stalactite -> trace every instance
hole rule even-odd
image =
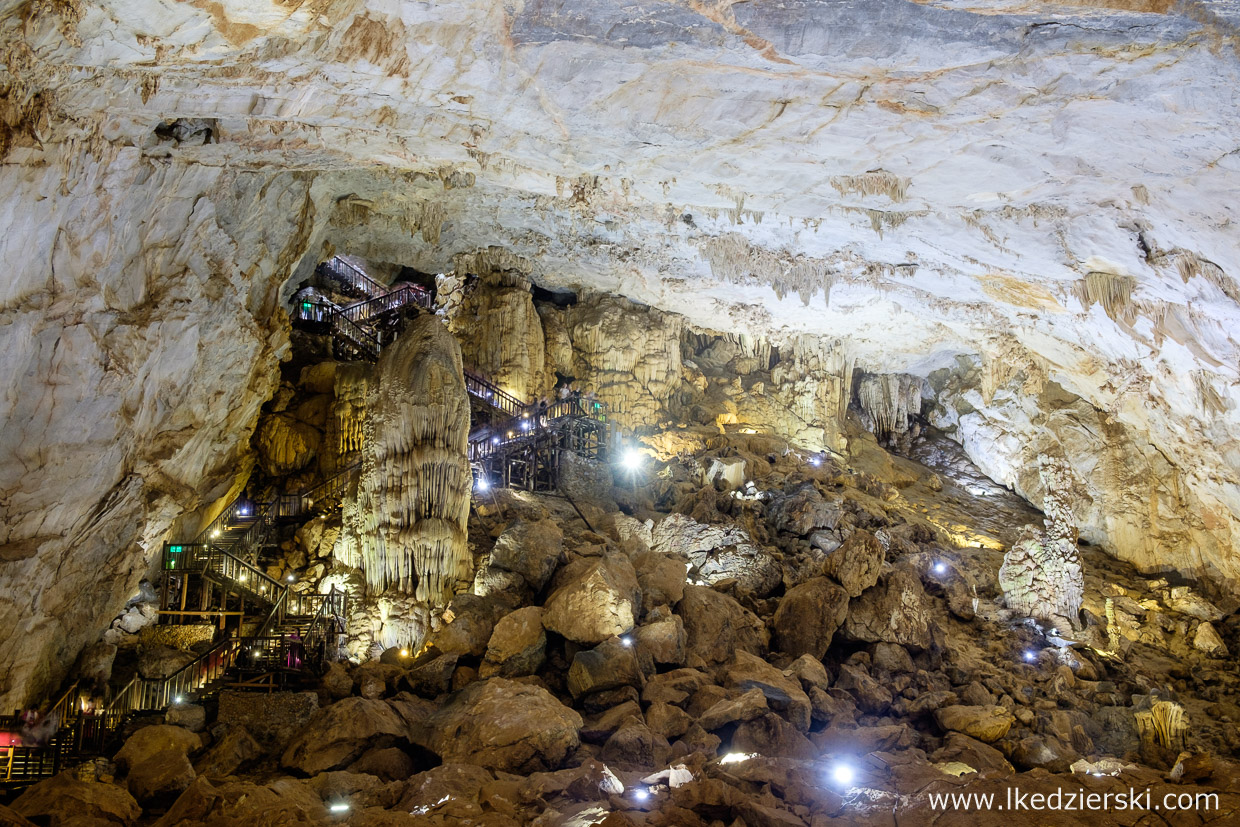
[[[999,574],[999,580],[1007,606],[1027,616],[1053,623],[1063,623],[1074,629],[1079,627],[1079,613],[1084,593],[1084,581],[1077,541],[1078,531],[1071,503],[1082,497],[1080,482],[1065,460],[1038,455],[1039,471],[1044,489],[1043,503],[1046,531],[1039,533],[1031,526],[1026,526],[1021,537],[1005,555]]]
[[[921,413],[922,379],[905,374],[866,374],[860,381],[858,387],[858,398],[862,409],[873,421],[875,434],[881,439],[894,435],[907,433],[912,418]]]
[[[1199,396],[1202,412],[1207,416],[1213,416],[1224,413],[1230,409],[1230,401],[1215,389],[1211,376],[1205,371],[1193,371],[1191,375]]]
[[[1088,273],[1084,279],[1076,283],[1074,289],[1076,295],[1086,309],[1095,304],[1101,304],[1107,315],[1114,321],[1130,325],[1135,321],[1136,312],[1132,299],[1132,294],[1136,283],[1134,277],[1096,271]]]
[[[800,420],[823,431],[822,440],[825,445],[837,449],[842,447],[841,436],[851,394],[855,359],[839,342],[806,335],[792,340],[786,359],[782,347],[780,362],[771,370],[771,383],[774,395]]]
[[[714,276],[732,283],[746,283],[755,282],[771,286],[780,298],[795,292],[807,306],[811,299],[820,292],[824,293],[828,302],[830,289],[836,278],[827,261],[754,247],[742,234],[729,233],[708,239],[699,246],[699,250],[710,266]]]
[[[365,421],[366,401],[373,369],[370,365],[362,363],[340,363],[336,366],[333,392],[334,396],[328,436],[329,444],[334,446],[338,456],[360,451],[363,443],[363,426]]]
[[[831,186],[844,196],[853,193],[867,195],[886,195],[892,202],[904,201],[910,179],[895,175],[879,168],[859,175],[835,176],[830,179]]]
[[[472,475],[465,455],[469,424],[469,401],[464,389],[459,346],[439,321],[432,316],[421,316],[383,353],[367,404],[362,470],[355,497],[346,500],[345,525],[352,542],[345,544],[342,562],[363,569],[371,593],[392,590],[413,594],[431,605],[442,606],[471,575],[466,531]]]

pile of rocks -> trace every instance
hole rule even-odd
[[[900,511],[891,487],[826,464],[812,468],[772,455],[751,499],[670,473],[656,493],[672,512],[629,515],[592,509],[590,521],[556,518],[552,505],[503,491],[473,527],[494,540],[481,556],[473,591],[456,597],[420,651],[331,666],[314,692],[261,696],[222,695],[213,717],[198,707],[169,710],[167,723],[139,729],[94,782],[63,776],[33,788],[13,804],[18,814],[55,822],[86,799],[100,814],[94,823],[133,824],[143,811],[158,824],[320,824],[344,813],[355,824],[864,825],[896,805],[931,819],[930,791],[1000,790],[1019,772],[1021,789],[1124,790],[1136,783],[1223,791],[1223,806],[1239,807],[1237,764],[1224,757],[1240,746],[1240,680],[1218,656],[1235,644],[1236,624],[1192,591],[1145,580],[1110,560],[1105,579],[1087,575],[1080,641],[1064,641],[1002,607],[997,586],[998,551],[950,548],[926,525]],[[1171,742],[1146,722],[1174,707],[1186,723]],[[1108,628],[1123,641],[1122,651],[1107,649]]]

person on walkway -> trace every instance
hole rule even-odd
[[[23,746],[43,747],[50,743],[59,727],[59,718],[57,713],[53,712],[47,715],[43,715],[33,708],[23,713],[21,717],[23,724],[20,734]]]

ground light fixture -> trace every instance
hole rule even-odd
[[[633,645],[633,641],[631,637],[626,635],[620,638],[621,644],[625,647],[630,647]]]
[[[329,805],[329,812],[338,814],[348,812],[350,809],[350,805],[346,802],[334,802]]]
[[[851,785],[855,777],[855,771],[849,763],[841,761],[833,765],[830,771],[831,778],[834,783],[841,786],[846,786]]]
[[[935,574],[942,574],[946,573],[947,569],[946,564],[941,561],[939,561],[933,564],[933,570]]]
[[[646,788],[636,788],[634,791],[634,798],[638,801],[647,801],[650,797],[650,791]]]
[[[621,459],[621,463],[626,470],[633,471],[637,470],[640,466],[642,461],[640,452],[634,449],[630,448],[623,453]]]
[[[475,484],[475,490],[479,492],[486,492],[489,488],[489,483],[485,477],[479,477]]]
[[[1035,651],[1031,650],[1026,650],[1023,657],[1026,662],[1032,663],[1037,659],[1037,655]]]
[[[291,583],[295,581],[295,577],[292,573],[287,576],[287,581]]]

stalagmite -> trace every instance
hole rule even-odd
[[[772,393],[794,417],[814,428],[822,430],[815,436],[799,428],[797,439],[808,444],[816,443],[838,450],[843,447],[841,434],[851,394],[855,358],[840,343],[809,336],[800,336],[793,341],[790,350],[771,371]]]
[[[1031,525],[1026,527],[1021,537],[1005,555],[999,579],[1007,606],[1025,615],[1053,623],[1061,623],[1079,629],[1079,611],[1083,600],[1084,581],[1077,541],[1077,528],[1070,504],[1079,487],[1075,474],[1063,460],[1040,455],[1038,459],[1041,479],[1045,490],[1043,501],[1046,529],[1039,534]]]
[[[381,355],[375,385],[368,398],[361,475],[354,498],[346,499],[344,516],[346,531],[354,540],[341,546],[345,563],[363,569],[372,594],[390,590],[409,593],[433,605],[444,605],[458,586],[471,578],[466,532],[472,474],[465,455],[469,424],[469,402],[464,388],[460,350],[455,340],[434,316],[422,315]]]

